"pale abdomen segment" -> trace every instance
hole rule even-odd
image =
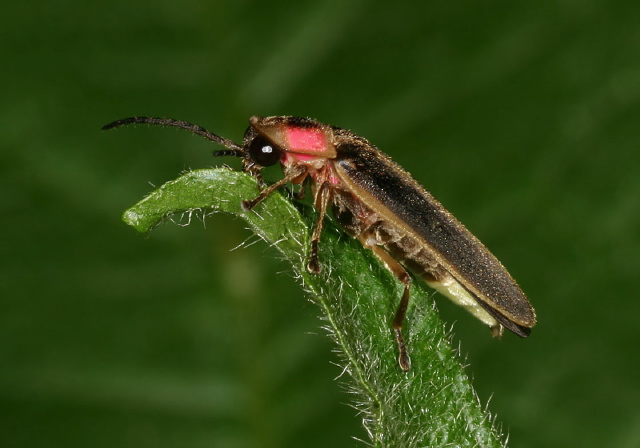
[[[451,274],[430,255],[430,251],[424,248],[424,245],[407,234],[403,234],[387,223],[381,221],[371,229],[379,245],[383,246],[386,251],[405,266],[412,272],[420,277],[431,287],[450,299],[456,304],[464,308],[474,316],[490,327],[494,333],[500,334],[499,322],[483,308],[477,299],[454,278]]]

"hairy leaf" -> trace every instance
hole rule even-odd
[[[123,214],[124,221],[144,233],[172,214],[225,212],[243,218],[262,239],[279,250],[290,263],[303,288],[313,297],[322,310],[326,328],[335,339],[344,370],[352,377],[348,384],[353,394],[353,404],[361,413],[364,425],[374,446],[387,447],[438,446],[504,446],[487,413],[483,411],[437,314],[430,294],[417,283],[413,289],[404,331],[412,361],[412,370],[406,374],[398,367],[395,341],[390,324],[403,288],[373,256],[356,241],[348,237],[328,221],[321,239],[320,252],[322,271],[319,275],[310,275],[305,268],[310,228],[316,218],[314,212],[305,217],[287,198],[275,193],[250,212],[243,212],[240,205],[241,200],[254,198],[258,192],[255,180],[244,173],[222,168],[193,171],[165,184]]]

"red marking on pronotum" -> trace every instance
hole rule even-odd
[[[233,156],[242,158],[242,169],[255,177],[261,190],[259,195],[242,203],[244,209],[250,210],[281,186],[290,183],[301,185],[298,197],[304,196],[306,183],[312,183],[318,218],[311,239],[307,270],[315,274],[320,271],[318,248],[323,222],[330,205],[337,220],[348,234],[356,238],[376,255],[403,285],[404,289],[392,325],[399,351],[398,364],[405,371],[410,369],[410,361],[402,330],[410,295],[411,278],[407,269],[419,276],[428,284],[467,310],[490,327],[494,336],[501,336],[504,327],[522,337],[527,337],[536,322],[535,312],[521,289],[502,265],[479,240],[475,237],[403,169],[365,139],[343,129],[323,124],[312,119],[287,116],[263,117],[253,116],[241,145],[214,134],[199,126],[178,120],[144,117],[133,117],[107,124],[103,130],[134,123],[142,123],[176,127],[188,130],[222,145],[228,149],[214,152],[215,156]],[[284,174],[283,179],[267,186],[260,173],[263,167],[281,163]]]
[[[310,151],[315,152],[321,152],[328,146],[324,135],[325,134],[316,129],[293,127],[284,129],[287,136],[288,146],[292,152],[301,151],[306,152]]]

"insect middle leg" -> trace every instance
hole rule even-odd
[[[315,196],[315,207],[318,213],[317,221],[311,238],[311,243],[310,254],[307,268],[309,272],[316,274],[320,272],[320,267],[318,257],[318,249],[319,241],[327,208],[329,202],[331,190],[329,182],[323,182],[318,189]]]
[[[375,256],[381,260],[387,268],[398,280],[404,284],[404,290],[394,318],[392,324],[399,352],[398,363],[403,371],[409,371],[411,367],[410,359],[402,333],[402,328],[406,315],[410,296],[411,278],[403,266],[380,246],[371,243],[367,235],[360,235],[359,239],[364,246],[372,250]]]

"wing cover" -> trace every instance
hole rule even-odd
[[[482,301],[498,309],[518,324],[530,327],[535,324],[535,316],[533,310],[521,289],[495,256],[428,192],[413,179],[410,175],[383,153],[372,146],[364,139],[344,130],[337,131],[338,157],[335,161],[338,170],[348,176],[350,183],[372,195],[439,255],[445,268],[463,285]]]

